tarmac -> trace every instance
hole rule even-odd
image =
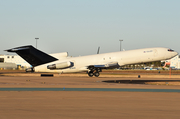
[[[155,119],[159,118],[170,119],[168,118],[179,119],[180,117],[180,92],[180,86],[179,84],[180,80],[177,75],[171,79],[168,75],[164,78],[148,75],[148,77],[143,76],[143,78],[123,76],[116,77],[103,75],[99,77],[89,77],[83,74],[63,74],[59,76],[49,77],[40,77],[40,74],[21,75],[17,74],[8,75],[2,74],[0,77],[0,119],[7,119],[11,118],[16,119],[41,119],[39,118],[47,119],[51,118],[56,119],[62,118],[63,119],[92,119],[90,118],[107,119],[112,118],[117,119],[121,118],[126,119],[145,119],[143,118],[151,119]]]

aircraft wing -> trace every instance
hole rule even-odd
[[[116,62],[109,62],[104,64],[96,65],[89,65],[88,68],[89,69],[91,70],[92,68],[95,69],[99,69],[97,68],[102,69],[115,68],[119,67],[120,65],[119,66],[118,62],[114,61]]]
[[[26,46],[18,47],[12,49],[4,50],[10,52],[15,52],[30,64],[34,67],[40,65],[52,62],[57,60],[59,60],[55,58],[37,49],[30,45]]]

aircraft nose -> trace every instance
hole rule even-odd
[[[178,55],[178,52],[175,52],[175,56]]]
[[[179,55],[178,54],[178,52],[174,52],[176,51],[172,52],[172,57]]]

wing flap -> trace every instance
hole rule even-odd
[[[108,62],[108,63],[100,65],[92,65],[88,66],[88,69],[95,68],[105,69],[112,68],[116,68],[120,66],[118,63],[119,62]]]

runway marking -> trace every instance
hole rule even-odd
[[[122,92],[180,92],[180,89],[143,89],[127,88],[0,88],[0,91],[107,91]]]

